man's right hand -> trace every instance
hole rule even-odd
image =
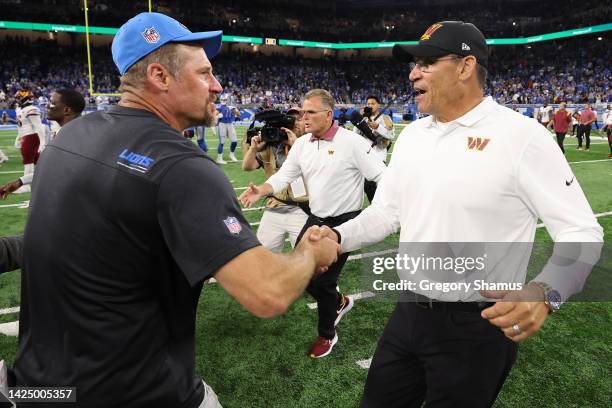
[[[309,251],[314,255],[317,271],[318,272],[325,272],[331,264],[335,262],[340,252],[340,247],[338,243],[326,236],[321,236],[320,231],[321,229],[317,226],[311,226],[305,233],[297,247],[296,250]],[[312,238],[312,234],[317,235],[316,239]]]
[[[311,227],[312,230],[309,236],[309,240],[315,242],[322,240],[324,238],[328,238],[337,243],[339,242],[338,235],[329,227],[325,225],[320,227]]]
[[[4,200],[5,199],[12,193],[21,187],[23,184],[20,179],[19,179],[12,182],[6,184],[2,186],[0,186],[0,199]]]
[[[242,205],[246,208],[250,208],[251,206],[262,198],[263,194],[260,188],[252,183],[249,183],[249,185],[245,191],[238,198]]]

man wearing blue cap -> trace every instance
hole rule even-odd
[[[216,96],[223,91],[208,60],[216,55],[221,47],[221,31],[193,33],[171,17],[155,13],[141,13],[122,26],[113,40],[112,54],[121,75],[122,96],[118,106],[78,118],[62,128],[61,136],[51,143],[39,163],[24,239],[19,348],[14,367],[9,374],[9,385],[28,387],[73,387],[77,398],[72,407],[221,407],[214,391],[195,374],[195,327],[196,309],[203,282],[214,276],[223,288],[249,311],[262,318],[280,315],[302,292],[316,271],[324,271],[337,258],[338,245],[328,239],[319,244],[302,244],[289,256],[276,255],[262,247],[243,217],[232,186],[213,160],[180,133],[188,127],[214,123]]]

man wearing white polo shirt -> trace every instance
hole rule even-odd
[[[264,196],[269,196],[282,191],[301,176],[308,192],[311,214],[297,239],[297,243],[308,228],[314,225],[334,227],[356,216],[362,208],[363,200],[364,178],[378,183],[386,168],[385,164],[372,153],[370,143],[364,138],[349,130],[342,128],[333,120],[334,104],[333,98],[326,90],[316,89],[308,92],[304,98],[303,106],[305,129],[308,133],[295,141],[282,167],[262,185],[256,186],[252,185],[238,198],[247,209]],[[346,251],[329,269],[326,273],[313,278],[306,290],[316,299],[318,307],[318,336],[309,353],[309,357],[316,358],[328,356],[338,339],[335,327],[343,316],[353,305],[352,299],[338,292],[337,283],[340,272],[349,255]]]
[[[373,203],[358,216],[333,230],[323,228],[323,235],[339,240],[344,251],[353,251],[365,243],[378,242],[399,229],[401,245],[432,246],[442,243],[449,248],[477,246],[490,274],[485,276],[491,283],[517,282],[526,272],[538,220],[542,220],[555,243],[595,243],[582,248],[581,258],[565,267],[552,258],[534,280],[516,290],[479,291],[475,289],[445,293],[439,290],[425,290],[419,285],[402,295],[379,341],[365,385],[361,407],[419,407],[424,406],[451,407],[491,407],[516,358],[517,343],[537,332],[549,314],[570,296],[580,290],[592,266],[599,258],[603,233],[568,163],[545,129],[533,121],[482,96],[487,70],[488,52],[484,36],[474,25],[457,21],[433,23],[416,45],[395,45],[394,57],[412,62],[409,79],[413,82],[419,111],[431,115],[407,125],[399,136],[387,170],[378,187]],[[497,243],[522,249],[508,268],[506,254]],[[438,278],[422,267],[414,269],[413,278],[431,282]],[[449,284],[470,282],[465,275],[457,276],[450,272]],[[491,257],[504,260],[489,265]]]

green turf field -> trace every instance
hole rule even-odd
[[[269,320],[255,318],[245,311],[216,284],[205,286],[200,303],[197,325],[197,371],[216,391],[224,407],[300,407],[317,408],[358,406],[367,370],[356,363],[372,356],[378,338],[393,307],[392,303],[371,299],[357,300],[352,311],[345,316],[338,328],[339,341],[330,357],[313,361],[305,355],[316,336],[316,311],[307,306],[314,300],[305,294],[281,317]],[[541,332],[521,345],[518,359],[496,403],[495,407],[611,407],[612,401],[612,303],[568,303],[547,321]],[[608,146],[604,140],[595,139],[590,152],[575,151],[576,138],[568,138],[566,142],[566,155],[596,214],[612,212],[612,160],[607,160]],[[12,196],[0,203],[0,232],[2,236],[21,233],[26,219],[28,194]],[[0,148],[12,158],[8,163],[0,164],[0,184],[17,179],[23,169],[18,152],[13,146],[16,131],[0,131]],[[19,306],[20,282],[19,271],[0,275],[0,308]],[[363,291],[360,278],[361,260],[351,260],[345,266],[339,284],[344,293],[354,294]],[[263,182],[263,172],[242,173],[239,162],[222,166],[239,195],[250,181]],[[0,356],[12,364],[17,346],[17,337],[0,335]],[[612,215],[604,215],[598,219],[607,234],[612,233]],[[261,210],[244,212],[250,223],[258,223],[262,214]],[[19,319],[18,313],[0,314],[0,324]],[[210,133],[207,138],[212,157],[216,157],[216,140]],[[550,241],[546,231],[540,227],[537,233],[537,241]],[[389,237],[386,243],[391,247],[398,237]],[[238,135],[243,136],[246,128],[238,127]],[[239,148],[237,157],[243,156]]]

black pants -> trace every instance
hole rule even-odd
[[[557,142],[562,152],[565,153],[564,146],[564,139],[566,135],[566,133],[556,132]]]
[[[364,190],[367,197],[370,203],[372,203],[373,198],[375,194],[377,187],[377,183],[373,181],[367,180],[365,180],[364,186]]]
[[[578,147],[582,147],[582,142],[583,136],[585,137],[586,141],[585,148],[588,149],[590,148],[590,139],[591,125],[584,125],[580,124],[578,130],[578,136],[577,134],[578,141]]]
[[[318,335],[328,339],[333,339],[335,335],[335,320],[337,316],[337,310],[340,304],[340,295],[337,290],[337,283],[339,275],[348,258],[349,253],[343,253],[334,264],[333,263],[325,273],[319,274],[312,279],[307,287],[307,292],[317,300],[318,312]],[[304,233],[310,226],[317,225],[319,226],[326,225],[333,228],[357,216],[360,211],[355,211],[338,216],[322,219],[313,215],[309,216],[306,223],[298,236],[296,244],[301,240]]]
[[[572,136],[576,135],[576,132],[579,127],[579,124],[574,124],[572,127]]]
[[[516,358],[517,344],[505,337],[500,329],[481,317],[479,312],[455,311],[442,308],[426,309],[416,303],[398,302],[379,341],[366,381],[361,408],[420,408],[424,400],[427,408],[454,407],[491,407]]]

